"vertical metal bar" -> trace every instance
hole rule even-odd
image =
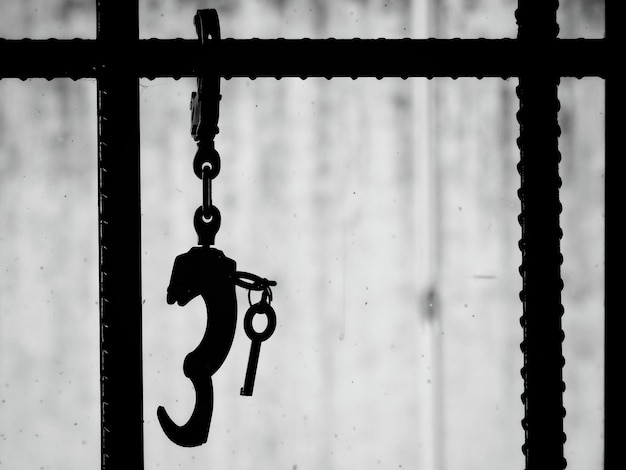
[[[101,355],[101,406],[102,470],[143,470],[143,428],[141,335],[142,317],[141,286],[139,120],[138,79],[133,66],[133,51],[138,41],[138,1],[97,0],[97,38],[103,57],[98,76],[99,187]]]
[[[561,207],[559,196],[560,187],[558,138],[560,134],[558,122],[558,75],[527,73],[521,74],[517,90],[520,103],[518,118],[520,129],[519,145],[521,157],[518,167],[521,178],[520,198],[521,202],[520,222],[522,230],[520,245],[522,252],[522,264],[519,269],[523,279],[523,289],[520,294],[523,305],[522,325],[524,330],[524,339],[521,346],[524,353],[524,391],[522,398],[525,409],[525,416],[522,422],[525,431],[526,441],[523,447],[527,470],[554,469],[565,469],[563,421],[564,416],[562,368],[564,363],[562,352],[563,333],[561,323],[563,308],[561,301],[562,280],[560,270],[562,259],[560,244],[562,233],[559,222]],[[556,17],[558,0],[546,0],[542,2],[519,0],[516,13],[519,29],[518,38],[530,46],[536,46],[537,54],[549,55],[558,33]]]

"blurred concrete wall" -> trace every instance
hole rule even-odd
[[[237,261],[239,268],[278,280],[274,304],[280,321],[275,335],[262,347],[254,398],[240,397],[250,344],[240,327],[230,357],[214,377],[216,407],[208,445],[194,449],[177,448],[164,437],[156,419],[156,407],[163,404],[179,424],[189,418],[194,391],[182,372],[182,359],[198,344],[207,320],[200,300],[182,309],[164,303],[173,258],[196,243],[191,216],[200,202],[201,188],[191,169],[195,146],[189,134],[189,99],[194,79],[141,81],[145,431],[146,468],[324,468],[495,469],[522,467],[521,351],[518,202],[516,80],[488,79],[358,79],[222,80],[221,131],[215,142],[223,162],[212,196],[224,219],[215,245]],[[0,81],[0,268],[0,436],[0,461],[15,467],[83,468],[99,465],[96,142],[94,81]],[[568,456],[571,468],[601,468],[603,159],[602,84],[601,80],[563,80],[561,90],[565,307]],[[414,37],[515,37],[514,1],[236,1],[148,0],[141,2],[141,37],[196,37],[191,20],[197,8],[218,8],[224,37]],[[0,22],[0,37],[93,37],[92,2],[29,2],[9,2],[12,22]],[[566,2],[560,14],[561,36],[602,36],[602,16],[596,2]],[[245,292],[239,291],[240,316],[246,311]]]

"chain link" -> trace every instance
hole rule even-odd
[[[207,220],[210,219],[210,214],[212,206],[212,180],[209,174],[209,170],[205,167],[202,173],[203,199],[202,197],[202,208],[203,218]]]

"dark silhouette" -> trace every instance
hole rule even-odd
[[[236,285],[252,290],[263,290],[261,301],[249,307],[244,319],[244,328],[252,343],[250,357],[244,385],[241,391],[242,395],[252,395],[261,342],[269,338],[274,332],[276,325],[276,315],[270,304],[271,294],[270,286],[277,283],[246,273],[236,272],[236,262],[225,256],[222,251],[206,246],[192,247],[187,253],[178,256],[175,260],[170,282],[167,292],[167,303],[184,306],[199,295],[203,298],[207,311],[207,324],[205,333],[199,345],[185,359],[183,367],[184,374],[192,381],[196,392],[196,403],[189,421],[181,426],[173,422],[163,407],[158,407],[157,416],[165,434],[175,443],[181,446],[190,447],[201,445],[207,441],[213,407],[213,390],[211,376],[221,367],[227,356],[233,343],[237,319]],[[252,325],[253,317],[259,313],[267,316],[268,323],[264,331],[260,332],[255,331]]]
[[[202,296],[207,310],[207,325],[205,333],[198,347],[186,356],[183,367],[184,374],[191,380],[196,391],[196,402],[192,415],[186,424],[179,426],[172,421],[163,407],[159,407],[157,413],[159,421],[166,435],[175,443],[182,446],[197,446],[207,441],[213,406],[213,390],[211,376],[221,367],[231,347],[236,329],[237,311],[235,288],[235,262],[224,255],[222,251],[207,247],[194,247],[186,253],[178,256],[175,261],[166,300],[170,304],[177,302],[180,306],[184,306],[198,295]]]
[[[252,341],[250,352],[249,359],[244,385],[241,389],[241,395],[251,396],[253,392],[256,370],[260,353],[261,343],[269,338],[275,330],[276,326],[276,316],[274,310],[269,304],[268,299],[271,295],[269,289],[265,289],[263,293],[261,301],[255,305],[251,305],[244,318],[244,329],[247,335]],[[264,314],[267,318],[267,324],[265,330],[258,332],[253,328],[253,317],[258,314]]]
[[[521,177],[522,272],[524,287],[521,294],[524,362],[525,455],[527,468],[566,468],[563,456],[563,408],[561,300],[559,203],[557,93],[559,76],[601,76],[607,80],[607,148],[619,142],[623,91],[616,69],[608,60],[610,47],[617,44],[615,2],[608,2],[606,40],[558,40],[555,0],[543,3],[520,0],[517,15],[520,36],[514,40],[460,40],[280,41],[276,40],[230,41],[202,49],[196,43],[172,40],[138,40],[138,1],[128,2],[121,11],[118,3],[97,0],[98,27],[96,40],[50,41],[0,41],[4,60],[0,77],[98,78],[100,201],[101,291],[102,468],[143,468],[142,441],[141,324],[141,269],[138,76],[201,76],[198,55],[215,57],[220,76],[300,76],[350,77],[421,76],[519,76]],[[194,446],[207,440],[213,402],[211,377],[224,361],[232,343],[236,321],[236,300],[234,289],[246,276],[237,275],[234,262],[204,242],[176,259],[167,300],[184,305],[199,294],[204,298],[211,320],[200,344],[185,360],[183,370],[196,387],[197,401],[190,420],[183,426],[175,425],[161,406],[157,415],[167,435],[179,445]],[[243,286],[265,292],[260,307],[252,306],[247,326],[256,312],[268,314],[268,331],[273,331],[267,281]],[[607,234],[607,268],[623,265],[623,245]],[[263,333],[254,333],[246,391],[250,391]],[[615,315],[607,315],[607,349],[622,329],[616,326]],[[607,354],[607,391],[619,374],[612,374],[621,362]],[[609,307],[617,297],[617,277],[607,277],[606,302]],[[611,432],[605,435],[605,460],[615,458],[617,446]],[[607,394],[606,417],[612,421],[620,401]],[[607,171],[607,189],[615,186],[621,171]],[[203,219],[212,221],[210,199],[203,198]],[[203,184],[215,176],[204,170]],[[610,221],[616,212],[607,201]],[[549,60],[536,60],[539,49]],[[420,60],[397,60],[416,56]]]

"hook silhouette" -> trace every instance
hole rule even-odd
[[[213,389],[211,376],[221,367],[232,345],[236,328],[237,310],[235,287],[235,275],[236,265],[235,261],[226,257],[222,251],[204,246],[191,248],[187,253],[178,256],[175,260],[167,295],[168,305],[177,302],[180,306],[184,306],[198,295],[202,296],[207,309],[207,325],[205,333],[198,347],[186,356],[183,367],[184,374],[191,380],[196,392],[196,402],[192,414],[187,423],[181,426],[175,424],[161,405],[158,409],[157,415],[162,428],[169,439],[180,446],[191,447],[200,445],[207,442],[213,407]]]

